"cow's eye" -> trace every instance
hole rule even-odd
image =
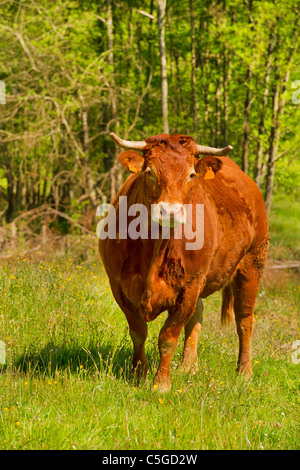
[[[197,174],[194,170],[190,175],[190,178],[193,179],[193,178],[197,178]]]

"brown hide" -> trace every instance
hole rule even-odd
[[[160,363],[155,379],[155,387],[167,391],[170,387],[170,362],[181,331],[185,327],[185,342],[182,367],[186,370],[197,366],[197,343],[202,314],[202,299],[218,290],[223,289],[222,322],[230,320],[235,316],[240,345],[238,364],[238,370],[243,373],[251,374],[251,365],[249,348],[252,330],[254,305],[268,247],[268,228],[263,198],[256,184],[228,157],[209,157],[197,158],[196,145],[190,136],[163,134],[146,139],[147,144],[142,155],[132,151],[122,152],[120,160],[126,168],[133,172],[127,179],[112,203],[117,210],[117,225],[119,196],[127,196],[128,207],[137,203],[145,204],[151,214],[151,204],[178,204],[204,205],[204,244],[199,250],[186,250],[186,238],[174,239],[172,228],[169,239],[151,239],[149,230],[149,239],[106,239],[99,242],[100,253],[116,300],[127,318],[134,348],[133,366],[136,371],[146,374],[148,370],[144,347],[147,334],[147,323],[167,309],[169,315],[159,337]]]

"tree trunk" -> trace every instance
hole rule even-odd
[[[184,96],[182,88],[182,82],[181,71],[179,62],[180,58],[178,48],[174,42],[173,37],[174,39],[174,33],[171,18],[171,14],[169,14],[168,19],[168,26],[170,34],[170,51],[171,61],[172,79],[174,76],[174,81],[176,92],[175,96],[172,97],[174,101],[174,112],[179,115],[183,115],[184,111]],[[174,74],[172,68],[175,67]],[[173,61],[175,65],[173,67]]]
[[[85,101],[82,95],[79,95],[82,107],[82,117],[83,139],[83,150],[84,152],[83,163],[85,182],[85,186],[86,192],[94,208],[97,207],[97,199],[95,189],[95,183],[93,179],[89,162],[89,138],[88,115],[88,109],[85,103]]]
[[[197,140],[198,124],[198,107],[196,91],[196,61],[195,38],[195,24],[194,7],[193,0],[190,0],[190,12],[191,34],[191,56],[192,60],[191,79],[192,96],[193,110],[193,130],[195,139]]]
[[[280,138],[280,125],[285,105],[286,98],[285,94],[286,88],[286,84],[289,80],[290,70],[288,68],[285,74],[281,79],[277,74],[273,97],[273,102],[272,125],[270,135],[268,158],[267,174],[265,194],[265,205],[268,216],[270,213],[274,182],[276,157]]]
[[[248,173],[248,163],[249,143],[250,121],[250,108],[251,100],[250,102],[251,97],[250,86],[251,72],[248,66],[245,79],[247,88],[244,109],[244,124],[243,128],[242,147],[242,170],[246,173]]]
[[[250,122],[250,116],[251,96],[250,83],[252,75],[249,65],[247,68],[245,80],[246,86],[247,87],[245,100],[244,111],[244,124],[243,128],[242,149],[242,170],[246,173],[248,173],[249,167],[248,159],[249,149],[249,144]],[[249,0],[247,5],[248,15],[248,22],[251,26],[251,30],[253,31],[253,25],[252,12],[253,0]]]
[[[146,67],[145,88],[149,80],[149,79],[152,73],[153,65],[153,59],[152,42],[153,41],[149,40],[148,45],[148,50],[146,56]],[[149,112],[150,104],[149,93],[147,93],[145,97],[144,105],[142,109],[143,109],[143,117],[144,127],[148,126],[149,120]],[[151,17],[150,19],[149,34],[149,38],[153,37],[152,33],[153,29],[153,25],[152,27],[153,21]],[[153,12],[153,1],[155,0],[151,0],[150,3],[150,14],[152,18]]]
[[[108,46],[109,53],[108,60],[111,70],[110,85],[110,96],[112,119],[115,125],[114,128],[114,132],[118,134],[119,125],[117,99],[114,72],[114,34],[113,29],[112,0],[106,0],[107,4],[107,24]],[[119,151],[118,147],[114,144],[113,159],[113,163],[110,174],[111,174],[111,179],[110,196],[112,200],[117,193],[121,185],[122,181],[122,168],[118,158]]]
[[[255,173],[255,180],[259,188],[262,189],[263,179],[264,179],[263,162],[263,154],[264,150],[263,139],[264,130],[265,112],[269,90],[269,84],[271,72],[271,66],[273,58],[272,54],[274,49],[274,45],[275,43],[274,38],[273,27],[270,32],[270,39],[267,54],[268,59],[266,65],[266,71],[264,79],[264,91],[262,101],[261,109],[261,113],[258,132],[258,140],[257,155]]]
[[[214,143],[216,147],[220,147],[221,145],[221,102],[222,94],[221,79],[220,74],[218,74],[216,82],[215,101],[215,115],[216,119],[215,126],[215,138]],[[217,70],[220,70],[220,59],[219,52],[217,52],[216,55]]]
[[[205,142],[210,142],[205,145],[212,145],[214,138],[214,134],[212,122],[211,118],[212,114],[210,105],[209,100],[209,84],[210,78],[209,80],[211,70],[209,64],[209,49],[207,45],[206,47],[204,61],[204,70],[203,77],[204,83],[203,87],[204,97],[204,128],[203,137]]]
[[[227,43],[223,42],[223,104],[222,127],[222,135],[223,139],[221,145],[228,145],[228,124],[229,108],[230,110],[229,103],[229,87],[231,82],[232,72],[232,51],[226,48],[226,44]],[[232,26],[235,23],[236,17],[236,12],[235,10],[230,13],[230,20]],[[224,19],[226,27],[226,19],[229,14],[229,11]]]
[[[166,0],[157,0],[158,10],[158,19],[159,41],[160,55],[161,77],[161,94],[162,112],[163,128],[163,132],[169,134],[168,109],[168,91],[167,68],[166,54],[165,39],[165,26]]]
[[[7,145],[4,143],[1,147],[1,151],[4,156],[5,160],[5,176],[7,180],[7,190],[6,200],[8,204],[6,209],[5,216],[6,222],[9,223],[13,218],[15,208],[14,197],[14,173],[13,164],[14,160],[9,160],[7,149]]]

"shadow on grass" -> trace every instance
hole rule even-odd
[[[95,376],[101,374],[110,374],[127,381],[131,381],[131,372],[132,350],[129,344],[119,345],[115,345],[109,344],[101,345],[97,342],[91,342],[87,347],[74,342],[58,345],[52,342],[48,342],[43,348],[39,350],[34,347],[14,359],[12,367],[17,371],[22,373],[44,376],[54,375],[59,371],[65,371],[70,374],[81,376]]]

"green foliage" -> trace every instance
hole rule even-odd
[[[162,132],[161,103],[161,84],[156,2],[145,0],[137,2],[112,2],[112,28],[110,32],[108,1],[82,0],[27,2],[2,1],[1,3],[0,77],[6,84],[6,105],[0,105],[1,138],[0,167],[0,209],[8,222],[19,213],[43,204],[49,204],[67,212],[76,206],[80,217],[81,199],[87,199],[93,207],[92,187],[98,202],[111,197],[109,172],[115,159],[115,147],[108,135],[110,131],[116,131],[125,138],[139,139]],[[287,91],[281,89],[279,99],[286,93],[286,105],[279,124],[281,130],[275,176],[275,192],[284,192],[299,171],[299,134],[297,130],[300,117],[300,106],[292,102],[293,84],[299,77],[299,29],[296,24],[300,6],[297,1],[254,1],[229,0],[225,2],[193,1],[195,24],[195,86],[197,110],[193,108],[192,79],[192,48],[190,1],[168,1],[165,21],[169,95],[169,132],[191,134],[201,143],[213,146],[234,145],[232,157],[241,166],[246,92],[250,89],[249,134],[249,175],[255,179],[258,147],[261,142],[263,150],[262,172],[264,181],[261,188],[263,193],[268,168],[267,160],[276,121],[273,111],[276,84],[290,71]],[[263,132],[259,134],[259,126],[263,116]],[[199,124],[194,129],[194,113]],[[268,52],[273,38],[273,51]],[[271,73],[267,80],[268,65]],[[266,104],[262,104],[266,92]]]

